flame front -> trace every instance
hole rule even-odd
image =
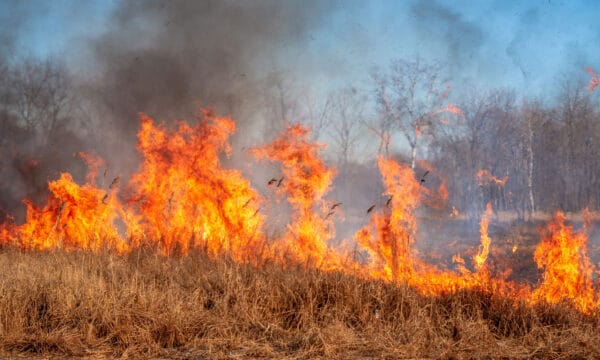
[[[46,204],[40,208],[26,199],[27,216],[25,224],[17,225],[10,219],[0,225],[0,245],[13,244],[25,250],[81,249],[95,252],[105,250],[123,253],[141,247],[149,247],[164,255],[178,254],[186,255],[193,249],[215,256],[226,255],[239,262],[250,262],[258,266],[264,260],[274,261],[286,266],[292,263],[410,285],[425,295],[433,295],[482,286],[492,286],[495,290],[519,296],[533,303],[546,302],[551,303],[570,302],[582,312],[593,313],[597,308],[592,280],[593,267],[587,255],[585,231],[578,232],[565,224],[565,215],[559,212],[542,233],[542,240],[533,255],[538,267],[544,270],[543,281],[532,292],[528,286],[506,282],[502,276],[494,277],[491,267],[486,264],[491,245],[488,229],[492,214],[491,203],[487,205],[480,224],[481,246],[473,259],[474,271],[468,269],[459,253],[454,256],[456,271],[440,269],[421,260],[415,247],[418,231],[416,212],[424,204],[448,197],[444,179],[436,193],[424,185],[424,174],[420,180],[409,166],[381,156],[377,160],[388,201],[377,209],[375,205],[368,209],[369,223],[356,233],[354,239],[358,247],[352,256],[331,247],[329,242],[335,235],[333,218],[339,205],[330,203],[324,197],[330,189],[336,171],[319,158],[322,145],[310,141],[310,131],[299,124],[292,126],[271,143],[250,150],[255,157],[279,164],[282,175],[273,188],[286,197],[292,211],[292,219],[281,237],[267,241],[263,228],[265,217],[260,211],[263,200],[239,170],[223,168],[220,157],[232,152],[228,140],[236,128],[233,121],[202,110],[193,126],[181,121],[174,130],[157,124],[146,115],[141,115],[141,128],[138,135],[138,148],[143,158],[140,167],[125,187],[126,195],[119,194],[119,176],[107,186],[98,186],[97,175],[104,162],[95,156],[80,154],[90,169],[83,185],[78,185],[70,174],[64,172],[58,180],[49,182],[50,195]],[[502,186],[508,178],[498,179],[485,169],[478,173],[480,182]]]

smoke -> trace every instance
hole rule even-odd
[[[411,5],[411,12],[415,17],[420,25],[415,31],[426,40],[430,41],[433,39],[446,45],[447,49],[448,63],[457,67],[468,62],[474,57],[478,56],[478,51],[484,42],[484,36],[482,30],[476,25],[464,19],[460,14],[449,9],[434,1],[424,2],[420,1]],[[421,26],[426,23],[428,26]]]
[[[182,118],[194,113],[196,103],[215,109],[219,114],[231,114],[244,131],[249,129],[244,123],[259,105],[260,94],[265,92],[263,80],[269,71],[278,71],[278,64],[285,56],[286,47],[301,46],[307,31],[323,24],[333,7],[327,2],[256,1],[248,2],[211,0],[205,1],[151,1],[126,1],[116,8],[109,26],[111,30],[89,42],[92,63],[97,75],[87,85],[87,92],[99,101],[102,108],[104,123],[123,138],[133,138],[138,126],[137,112],[144,112],[159,119]]]
[[[30,196],[41,202],[47,181],[56,178],[60,170],[79,173],[84,164],[74,154],[79,151],[93,151],[106,160],[111,176],[126,176],[137,169],[139,160],[135,145],[139,124],[138,113],[143,112],[158,120],[189,119],[195,115],[197,106],[208,107],[223,115],[231,115],[237,122],[239,137],[246,137],[256,130],[257,112],[265,105],[264,94],[272,82],[270,74],[277,72],[288,58],[288,49],[302,47],[307,38],[307,33],[325,24],[334,7],[330,1],[292,1],[262,0],[249,2],[213,0],[199,1],[124,1],[116,4],[105,24],[106,29],[89,35],[79,33],[66,48],[67,59],[51,59],[69,67],[71,88],[77,97],[69,103],[74,106],[62,126],[53,133],[35,137],[25,134],[26,142],[4,138],[0,151],[7,155],[2,164],[2,177],[9,186],[0,188],[0,207],[14,214],[20,198]],[[16,30],[25,28],[49,7],[30,5],[22,6],[5,6],[12,15],[0,32],[4,53],[13,52],[14,46],[25,38]],[[3,125],[15,123],[13,114],[3,113]],[[64,12],[77,17],[81,10],[75,8]],[[20,55],[24,49],[16,49]]]

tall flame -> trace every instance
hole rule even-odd
[[[480,237],[481,247],[479,252],[473,257],[475,269],[479,271],[484,265],[486,261],[489,254],[489,249],[491,242],[491,240],[488,234],[488,228],[491,216],[493,215],[493,210],[490,202],[488,202],[486,208],[485,212],[482,217],[480,224]]]
[[[223,153],[228,155],[231,150],[227,140],[235,129],[235,124],[231,119],[216,117],[205,111],[197,120],[196,127],[180,121],[176,130],[169,130],[163,126],[154,124],[153,119],[141,114],[141,129],[138,136],[138,149],[144,155],[140,170],[132,178],[131,183],[136,192],[129,202],[139,207],[141,217],[135,218],[133,228],[139,228],[143,235],[133,233],[136,242],[145,243],[158,241],[162,252],[187,254],[190,247],[202,247],[213,255],[226,253],[239,260],[259,255],[262,242],[262,216],[258,213],[260,197],[238,170],[223,169],[220,164],[219,154]]]
[[[586,246],[587,242],[587,237],[584,230],[575,232],[571,226],[565,225],[565,215],[561,212],[557,212],[542,234],[542,240],[535,250],[534,257],[538,267],[545,269],[541,285],[532,292],[532,299],[537,302],[542,300],[551,303],[558,303],[562,301],[572,301],[579,310],[590,313],[594,306],[594,292],[592,284],[592,266],[587,254]]]
[[[296,261],[303,263],[311,263],[323,268],[337,267],[337,257],[328,250],[328,242],[334,235],[333,222],[327,211],[327,203],[321,198],[329,191],[335,173],[334,169],[328,167],[319,157],[319,152],[324,146],[310,141],[310,131],[301,125],[292,125],[270,144],[252,149],[252,154],[259,159],[265,159],[280,163],[283,177],[277,188],[279,193],[287,195],[288,200],[294,211],[292,220],[284,237],[284,244],[282,250]]]
[[[373,206],[366,213],[371,216],[368,224],[356,233],[357,253],[368,257],[348,260],[344,254],[330,247],[329,242],[335,235],[333,217],[339,204],[331,204],[323,198],[330,189],[336,171],[319,158],[322,145],[310,141],[310,131],[299,124],[292,126],[271,143],[250,150],[256,158],[278,163],[283,174],[275,187],[280,195],[285,195],[291,207],[292,217],[284,236],[268,243],[263,231],[264,217],[259,211],[264,201],[239,170],[223,168],[220,157],[231,152],[228,140],[235,129],[234,121],[202,111],[193,126],[182,121],[173,129],[157,124],[148,116],[141,114],[141,127],[138,137],[138,148],[143,158],[139,169],[126,187],[127,196],[119,193],[119,177],[114,178],[110,184],[99,186],[97,176],[105,162],[92,155],[80,154],[90,169],[83,185],[78,185],[67,172],[49,183],[50,196],[43,207],[26,200],[27,215],[25,224],[17,225],[10,219],[0,225],[0,245],[14,244],[25,250],[40,250],[57,248],[95,251],[108,250],[121,253],[143,246],[154,248],[161,254],[188,254],[191,249],[198,249],[213,256],[226,255],[239,262],[270,260],[287,266],[290,262],[327,270],[335,270],[412,286],[424,294],[436,294],[489,285],[500,291],[517,289],[520,297],[534,303],[571,301],[581,312],[593,313],[597,308],[592,280],[593,267],[587,255],[585,230],[575,231],[565,224],[565,215],[558,212],[542,234],[542,240],[533,255],[538,267],[544,270],[543,280],[533,292],[526,286],[519,286],[494,277],[486,265],[491,241],[488,232],[493,207],[488,203],[480,224],[481,245],[473,260],[475,271],[469,270],[460,254],[454,256],[457,271],[442,270],[421,260],[415,246],[418,230],[416,214],[421,205],[435,206],[433,199],[448,198],[443,178],[437,194],[423,184],[428,171],[419,179],[410,167],[380,155],[377,161],[389,201],[377,209]],[[498,179],[486,169],[479,172],[480,182],[503,185],[508,178]]]
[[[417,181],[411,168],[380,156],[377,161],[386,189],[385,195],[391,196],[391,200],[384,210],[374,214],[369,225],[360,230],[356,235],[356,240],[369,254],[371,259],[368,272],[370,276],[394,281],[405,280],[415,272],[410,252],[412,243],[415,239],[417,228],[414,211],[420,204],[421,193],[423,189]]]

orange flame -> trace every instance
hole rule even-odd
[[[230,147],[227,141],[236,128],[233,120],[213,116],[205,111],[193,127],[184,122],[179,122],[177,130],[171,131],[162,126],[156,126],[148,116],[141,114],[141,129],[138,136],[138,148],[144,158],[139,172],[132,177],[131,183],[135,189],[135,194],[129,203],[139,205],[141,217],[133,217],[129,223],[131,234],[137,243],[150,243],[158,241],[161,251],[165,253],[180,252],[186,255],[190,247],[201,247],[213,255],[225,253],[238,260],[246,259],[260,253],[263,217],[258,213],[260,200],[257,193],[239,171],[221,168],[219,153],[230,154]]]
[[[486,186],[484,185],[494,184],[498,186],[504,186],[508,180],[508,177],[500,178],[498,178],[492,175],[490,171],[486,169],[482,169],[477,172],[477,176],[480,186]]]
[[[600,85],[600,79],[597,73],[590,67],[584,67],[584,71],[589,74],[591,78],[588,84],[588,89],[591,93],[592,92]]]
[[[493,211],[491,204],[488,201],[485,212],[482,217],[480,224],[480,237],[481,247],[479,252],[473,257],[475,269],[479,271],[484,265],[487,258],[489,254],[489,249],[491,242],[491,240],[488,234],[488,228],[489,224]]]
[[[414,241],[417,229],[416,220],[413,213],[418,206],[423,188],[416,180],[411,169],[392,160],[379,156],[378,163],[386,189],[385,194],[391,196],[391,204],[382,211],[375,213],[371,219],[371,223],[359,231],[356,235],[357,242],[366,249],[371,258],[368,273],[371,277],[385,279],[391,281],[405,280],[414,273],[412,261],[410,254],[410,245]]]
[[[88,164],[90,170],[85,184],[81,186],[76,184],[70,174],[62,173],[60,179],[49,183],[50,194],[47,204],[42,208],[37,207],[30,201],[26,200],[27,218],[26,223],[18,228],[18,242],[23,249],[49,249],[57,247],[69,249],[80,249],[96,251],[103,249],[111,249],[121,252],[128,251],[128,244],[122,240],[118,233],[115,223],[118,216],[118,201],[116,197],[117,188],[107,191],[94,186],[97,170],[103,161],[90,155],[81,155]]]
[[[335,173],[334,169],[328,168],[319,157],[319,151],[325,146],[310,142],[310,134],[309,130],[300,125],[292,125],[270,144],[255,148],[251,150],[252,154],[259,159],[266,159],[272,161],[280,162],[283,175],[283,184],[277,188],[280,194],[287,194],[289,202],[294,211],[292,223],[288,224],[288,230],[284,237],[283,251],[294,258],[298,262],[315,264],[320,267],[327,268],[335,268],[338,261],[336,256],[328,251],[328,241],[334,236],[333,221],[325,212],[328,207],[326,202],[321,198],[329,191]]]
[[[594,292],[592,284],[592,266],[587,254],[586,246],[587,242],[587,237],[584,230],[577,232],[570,226],[565,225],[565,215],[561,212],[557,212],[542,234],[542,240],[535,250],[534,257],[538,267],[545,269],[541,285],[533,291],[532,298],[534,302],[545,301],[549,303],[558,303],[562,301],[571,301],[580,310],[587,313],[592,312],[594,305]]]
[[[489,224],[492,214],[491,203],[487,205],[480,224],[481,246],[473,258],[475,272],[468,270],[460,253],[453,257],[457,271],[443,271],[421,260],[414,248],[418,232],[416,213],[420,206],[427,205],[433,190],[424,185],[425,175],[418,179],[410,167],[381,156],[377,160],[389,201],[383,206],[369,208],[370,222],[355,234],[358,250],[368,255],[368,259],[349,261],[327,244],[335,236],[332,212],[340,203],[332,205],[323,199],[331,187],[336,170],[328,167],[319,156],[323,145],[311,142],[309,130],[299,125],[290,127],[271,143],[250,150],[257,158],[279,163],[283,176],[277,183],[277,193],[286,196],[293,212],[285,234],[272,244],[267,244],[263,231],[264,217],[259,211],[263,200],[239,171],[222,167],[220,155],[230,153],[229,138],[236,128],[233,120],[202,112],[193,126],[181,121],[175,129],[155,124],[147,115],[141,115],[141,129],[138,135],[138,148],[143,158],[139,171],[132,178],[127,189],[130,195],[125,202],[118,195],[118,176],[107,186],[97,186],[98,170],[106,165],[94,155],[79,154],[87,163],[89,172],[83,185],[78,185],[69,173],[63,173],[58,180],[49,182],[50,195],[46,204],[41,208],[26,200],[27,214],[25,223],[19,226],[9,219],[0,225],[0,245],[14,244],[25,250],[38,250],[58,248],[94,251],[109,250],[121,253],[143,246],[155,247],[160,254],[188,254],[191,249],[199,249],[211,255],[226,255],[239,262],[271,260],[287,266],[288,260],[327,270],[337,270],[365,277],[407,284],[424,294],[438,294],[490,284],[500,291],[519,291],[519,296],[534,303],[570,301],[582,312],[591,313],[597,308],[592,280],[593,267],[586,253],[586,237],[584,231],[577,232],[565,224],[565,215],[559,212],[549,224],[533,257],[545,272],[541,285],[531,293],[529,287],[512,284],[491,275],[486,262],[490,252]],[[494,177],[487,169],[478,172],[479,182],[503,186],[507,180]],[[448,196],[443,179],[438,191],[443,200]]]

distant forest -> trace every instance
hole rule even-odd
[[[522,97],[510,90],[460,91],[453,89],[442,65],[417,59],[396,61],[371,73],[371,87],[361,88],[346,86],[314,101],[281,74],[275,74],[265,83],[263,107],[247,113],[261,121],[254,123],[265,141],[291,123],[301,122],[311,126],[314,140],[330,144],[324,153],[328,161],[338,169],[337,189],[332,195],[356,200],[358,206],[368,206],[373,191],[362,197],[356,195],[377,175],[373,171],[375,155],[394,156],[412,166],[417,177],[428,176],[435,185],[445,184],[448,191],[447,208],[470,214],[479,214],[490,201],[495,210],[514,211],[524,219],[534,211],[548,212],[560,209],[565,211],[596,210],[600,209],[600,110],[597,75],[589,68],[556,84],[553,98],[539,100]],[[40,202],[46,194],[46,182],[57,177],[59,171],[85,171],[83,164],[74,165],[73,153],[89,150],[87,135],[92,133],[98,121],[103,121],[97,93],[84,90],[83,85],[57,60],[40,61],[31,60],[20,63],[0,62],[0,214],[12,213],[20,207],[23,196]],[[230,109],[219,104],[217,111],[234,114],[234,119],[246,116],[243,110]],[[133,112],[145,110],[136,107]]]

